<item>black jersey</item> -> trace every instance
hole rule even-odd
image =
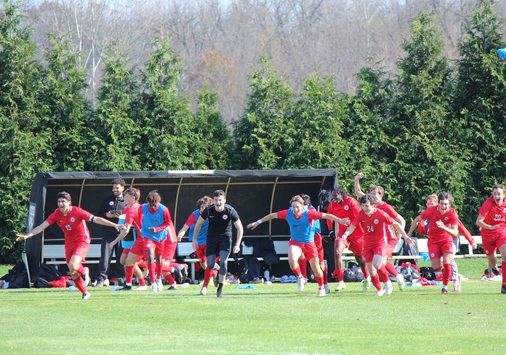
[[[225,203],[224,210],[220,212],[216,211],[215,206],[216,205],[212,205],[203,210],[201,214],[202,218],[209,221],[208,233],[208,237],[218,237],[225,236],[228,238],[232,238],[232,224],[238,220],[239,220],[239,216],[236,210],[231,206]]]

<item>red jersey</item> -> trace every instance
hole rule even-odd
[[[360,205],[357,200],[349,196],[347,196],[342,203],[337,203],[332,200],[328,206],[327,213],[335,216],[339,218],[347,218],[352,222],[361,211]],[[342,224],[338,224],[338,231],[336,231],[336,236],[341,237],[347,229],[347,226]],[[357,237],[363,237],[363,231],[361,226],[358,226],[353,233],[352,236]],[[327,218],[327,225],[329,230],[333,229],[333,221]]]
[[[395,220],[399,215],[392,206],[387,203],[383,201],[378,205],[375,207],[383,211],[388,215]],[[393,227],[392,226],[388,226],[385,230],[386,234],[388,240],[395,240],[396,238]]]
[[[399,215],[392,206],[387,203],[383,201],[378,205],[375,207],[385,212],[388,215],[395,220]]]
[[[429,242],[430,241],[439,243],[448,240],[452,241],[453,237],[452,235],[448,233],[443,229],[438,227],[436,223],[438,221],[442,221],[446,227],[451,228],[451,226],[458,226],[458,216],[455,210],[451,207],[442,215],[439,210],[439,205],[429,207],[419,215],[423,221],[428,219],[429,227],[427,234]]]
[[[134,227],[136,231],[136,234],[139,238],[141,235],[141,216],[139,210],[140,204],[136,202],[132,205],[130,207],[126,208],[121,212],[125,214],[125,224],[130,224]]]
[[[91,243],[90,234],[86,222],[90,221],[93,216],[92,214],[76,206],[71,206],[68,212],[65,216],[58,207],[46,220],[49,224],[56,224],[64,231],[65,243],[76,244],[82,242]]]
[[[493,196],[491,196],[483,203],[478,214],[485,217],[483,221],[485,223],[492,226],[499,225],[500,227],[494,230],[490,230],[481,228],[481,233],[483,237],[495,237],[501,234],[505,234],[505,226],[506,204],[506,199],[502,205],[498,205],[494,200]]]
[[[385,229],[393,224],[395,220],[383,211],[377,208],[375,208],[373,213],[369,217],[362,209],[351,225],[356,227],[361,226],[364,232],[364,249],[371,249],[380,246],[387,245]]]
[[[468,241],[471,245],[475,242],[471,234],[468,230],[463,224],[459,218],[458,221],[458,230]],[[423,223],[422,224],[423,221],[418,224],[418,233],[419,235],[423,235],[427,234],[428,225],[427,222]],[[456,238],[458,237],[454,237],[454,239]]]

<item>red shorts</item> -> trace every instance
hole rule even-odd
[[[390,258],[392,257],[392,252],[394,251],[397,244],[397,239],[395,238],[391,239],[393,238],[388,237],[387,242],[387,257]]]
[[[195,249],[195,253],[197,257],[200,261],[201,262],[206,262],[206,244],[202,244],[204,245],[198,245],[196,251]]]
[[[319,261],[323,261],[324,259],[324,251],[322,241],[323,238],[319,232],[316,232],[314,236],[314,242],[317,249]]]
[[[445,253],[449,253],[453,254],[453,240],[451,239],[439,242],[432,242],[429,238],[428,245],[428,251],[430,259],[440,259]]]
[[[165,242],[162,259],[163,258],[165,260],[172,261],[174,257],[177,247],[177,242]]]
[[[345,240],[342,238],[338,238],[340,239],[344,242],[348,250],[349,250],[356,256],[362,256],[364,252],[364,241],[363,237],[353,238],[355,237],[350,236]]]
[[[69,244],[65,243],[65,247],[66,263],[69,264],[71,257],[74,255],[80,256],[82,260],[82,262],[85,262],[85,258],[88,252],[90,245],[90,243],[86,241],[82,241],[75,244]]]
[[[482,236],[483,247],[484,253],[488,256],[496,253],[496,250],[500,248],[502,245],[506,244],[506,234],[505,234],[500,233],[497,237],[493,238]]]
[[[156,242],[148,238],[145,238],[144,244],[146,252],[147,251],[154,251],[155,256],[156,255],[163,255],[164,249],[165,241]]]
[[[363,255],[364,258],[366,263],[372,263],[374,255],[379,255],[384,256],[386,253],[387,246],[385,245],[378,245],[374,246],[371,246],[367,248],[364,248]]]
[[[318,252],[316,246],[314,242],[304,243],[297,242],[292,240],[289,241],[289,246],[295,246],[299,247],[302,251],[302,253],[308,261],[316,257],[318,257]]]
[[[134,244],[130,250],[129,248],[129,252],[132,254],[142,256],[145,254],[144,238],[140,237],[142,238],[137,238]]]

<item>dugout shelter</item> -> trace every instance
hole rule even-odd
[[[28,214],[27,231],[40,224],[57,208],[56,199],[57,192],[66,191],[72,196],[72,204],[95,214],[104,198],[111,195],[112,179],[123,178],[126,182],[127,187],[134,187],[141,190],[140,202],[144,203],[149,191],[157,189],[162,197],[162,203],[169,208],[177,231],[183,226],[190,213],[195,210],[195,202],[204,195],[211,196],[216,189],[223,189],[227,195],[227,203],[236,209],[244,226],[244,238],[255,237],[267,237],[277,239],[289,239],[289,227],[285,221],[274,220],[263,224],[252,231],[246,229],[246,225],[272,212],[288,208],[291,197],[303,192],[310,196],[315,207],[318,203],[318,196],[321,190],[337,186],[337,175],[335,169],[296,169],[294,170],[202,170],[127,172],[43,172],[37,174],[32,185]],[[26,252],[31,276],[38,276],[40,264],[46,261],[44,247],[48,245],[64,245],[63,233],[58,226],[52,225],[42,233],[26,240]],[[100,244],[102,226],[88,222],[93,244]]]

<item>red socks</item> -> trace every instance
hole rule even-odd
[[[452,268],[451,264],[444,264],[443,267],[443,285],[446,286],[448,285],[449,281],[451,278]]]
[[[377,274],[371,277],[371,281],[374,286],[377,290],[381,290],[382,288],[379,277],[379,275]]]
[[[134,266],[126,266],[125,269],[125,281],[127,285],[131,285],[132,283],[134,271]]]
[[[339,282],[344,281],[344,269],[335,270],[338,272],[336,272],[337,276],[337,281]]]
[[[307,259],[303,258],[298,260],[300,271],[303,277],[307,279]]]
[[[298,268],[292,270],[296,277],[299,278],[303,277],[303,275],[302,275],[300,267],[296,267]]]
[[[74,280],[73,280],[77,289],[82,293],[85,293],[87,291],[83,284],[83,281],[80,275],[78,275],[78,277]]]
[[[170,285],[172,285],[176,283],[171,273],[168,273],[165,277],[165,278],[169,284]]]
[[[386,271],[387,271],[393,275],[395,277],[397,277],[398,273],[398,272],[394,266],[394,265],[387,261],[385,265]]]

